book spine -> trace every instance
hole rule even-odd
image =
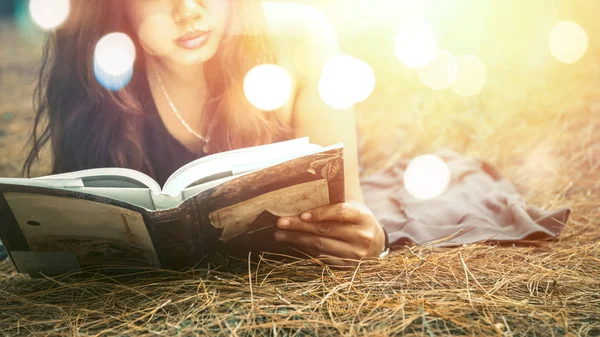
[[[156,210],[161,210],[173,208],[179,204],[183,201],[183,197],[181,193],[177,196],[172,196],[161,194],[151,194],[151,198],[153,202],[154,208]]]
[[[179,270],[193,266],[197,263],[198,249],[198,241],[195,237],[198,225],[198,218],[194,205],[189,200],[173,208],[149,212],[145,220],[162,267],[168,269]]]
[[[189,203],[193,209],[195,217],[193,219],[193,223],[190,224],[192,231],[191,236],[193,251],[193,255],[197,261],[203,260],[203,259],[207,252],[206,249],[207,245],[204,241],[205,237],[205,233],[203,233],[203,227],[201,223],[201,219],[203,218],[203,211],[201,206],[199,203],[199,199],[193,198],[185,200],[185,202]]]

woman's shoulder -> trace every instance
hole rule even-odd
[[[340,49],[333,26],[325,14],[310,5],[269,1],[263,1],[262,4],[269,33],[277,51],[280,65],[287,69],[293,79],[295,92],[309,86],[315,86],[320,77],[322,68],[330,57],[340,53]]]
[[[263,1],[262,4],[269,32],[278,51],[282,65],[292,69],[294,73],[299,76],[305,75],[309,77],[319,76],[322,67],[329,57],[340,52],[335,30],[327,16],[316,8],[310,5],[270,1]]]

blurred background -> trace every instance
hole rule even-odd
[[[368,64],[374,72],[375,85],[368,97],[354,106],[360,131],[364,174],[389,166],[398,159],[432,152],[444,148],[481,158],[494,164],[520,188],[533,196],[541,186],[564,186],[576,172],[599,177],[600,157],[600,63],[599,56],[600,22],[600,0],[529,1],[509,0],[316,0],[293,2],[311,6],[327,16],[343,52]],[[31,20],[27,1],[1,0],[0,5],[0,134],[0,176],[18,176],[26,154],[23,150],[31,129],[33,115],[31,99],[42,46],[43,30]],[[49,160],[46,156],[34,173],[38,175],[47,173]]]

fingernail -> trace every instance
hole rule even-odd
[[[286,236],[285,233],[280,232],[276,232],[275,235],[276,240],[284,240]]]
[[[308,212],[304,213],[301,214],[301,219],[304,220],[310,220],[312,216],[312,214]]]
[[[290,220],[282,218],[280,218],[278,222],[279,226],[282,227],[286,227],[290,225]]]

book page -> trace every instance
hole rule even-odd
[[[32,178],[33,181],[40,180],[48,181],[47,180],[83,179],[85,187],[85,183],[86,177],[88,181],[88,185],[99,187],[99,182],[93,182],[104,179],[105,183],[103,187],[128,187],[126,188],[133,187],[136,182],[145,187],[147,187],[155,194],[159,194],[161,189],[159,184],[154,179],[143,173],[131,169],[112,167],[106,168],[98,168],[58,174]]]
[[[305,137],[296,139],[264,145],[223,152],[204,157],[187,164],[172,174],[167,180],[163,188],[162,193],[172,196],[179,196],[182,190],[205,177],[213,175],[219,179],[229,175],[233,175],[232,170],[234,166],[265,161],[271,161],[278,157],[312,149],[320,148],[320,146],[315,144],[310,144],[308,137]]]
[[[0,184],[5,184],[53,188],[72,191],[106,197],[144,208],[150,210],[156,209],[153,199],[154,194],[150,188],[143,184],[137,183],[129,178],[118,179],[120,176],[106,176],[96,177],[89,177],[68,179],[56,178],[44,179],[34,178],[36,179],[23,178],[0,178]],[[182,200],[173,198],[172,206],[175,206]]]
[[[187,187],[182,191],[182,199],[185,200],[194,196],[202,192],[231,180],[240,176],[231,176],[211,181],[200,184]]]
[[[83,181],[78,178],[66,179],[60,178],[48,179],[44,179],[16,178],[0,178],[0,184],[9,184],[31,186],[61,188],[69,189],[78,188],[84,187]]]
[[[70,189],[79,192],[105,197],[121,201],[126,203],[144,208],[148,210],[155,210],[157,208],[154,202],[154,196],[149,188],[122,188],[100,187],[85,187],[77,189]],[[174,202],[175,206],[178,202]]]
[[[149,267],[159,267],[160,265],[149,234],[141,214],[133,211],[115,206],[87,200],[37,194],[8,192],[4,195],[27,242],[31,251],[50,252],[74,252],[81,267],[100,265],[125,265]]]

